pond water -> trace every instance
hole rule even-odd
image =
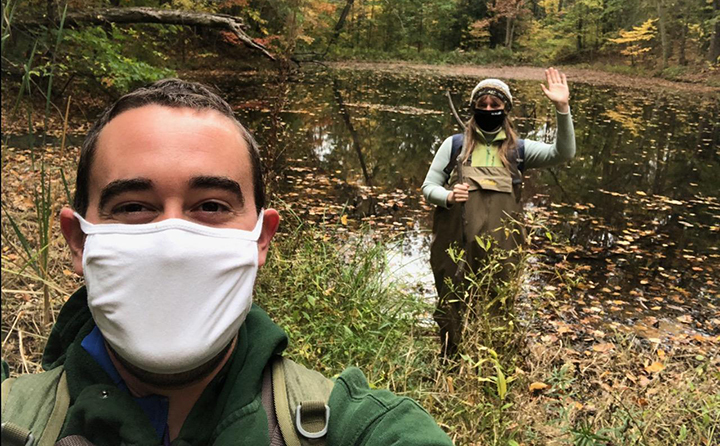
[[[720,335],[720,102],[717,94],[684,93],[587,85],[570,81],[571,103],[577,143],[577,156],[566,165],[527,171],[523,195],[526,210],[543,218],[561,242],[549,242],[542,231],[534,240],[535,261],[561,274],[536,275],[527,282],[526,293],[539,299],[549,290],[556,294],[551,311],[566,321],[589,326],[633,326],[653,337],[682,330]],[[479,79],[398,72],[308,70],[291,79],[272,79],[252,73],[203,73],[201,80],[216,85],[259,141],[269,179],[271,196],[304,220],[329,222],[349,233],[361,225],[371,226],[375,237],[392,241],[391,272],[429,300],[436,298],[428,260],[432,207],[424,202],[419,190],[436,149],[446,137],[460,130],[451,114],[445,92],[449,90],[462,116],[468,116],[467,96]],[[551,142],[554,137],[554,108],[534,81],[508,80],[514,96],[514,119],[520,137]],[[8,146],[25,147],[23,136],[8,136]],[[561,276],[574,283],[569,291],[557,278]],[[83,138],[70,135],[72,145]]]
[[[524,195],[526,209],[543,215],[563,240],[561,248],[551,243],[538,244],[547,264],[582,273],[584,279],[565,306],[567,313],[584,323],[646,324],[650,331],[660,318],[679,319],[696,331],[720,333],[720,236],[720,105],[717,97],[691,93],[654,92],[571,82],[571,103],[578,150],[574,160],[562,166],[526,172]],[[274,194],[290,203],[305,202],[298,214],[310,217],[324,211],[323,218],[333,218],[325,210],[329,204],[341,214],[405,234],[405,241],[392,261],[396,274],[410,280],[420,292],[434,296],[428,258],[431,207],[425,204],[419,190],[439,143],[460,129],[450,113],[445,91],[450,91],[463,117],[468,114],[467,95],[478,79],[364,71],[316,71],[288,81],[264,82],[252,76],[219,76],[211,80],[228,95],[241,120],[253,130],[262,147],[267,166],[275,176]],[[554,135],[554,107],[542,94],[538,82],[508,80],[516,102],[513,112],[519,135],[526,138],[552,142]]]

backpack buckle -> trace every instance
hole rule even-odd
[[[316,439],[324,437],[327,433],[330,415],[330,409],[328,405],[318,401],[307,401],[299,403],[296,409],[296,427],[299,433],[305,437],[311,439]],[[305,422],[308,428],[313,428],[314,432],[308,432],[303,426],[303,418],[305,418]],[[324,423],[318,431],[321,422],[324,412]]]

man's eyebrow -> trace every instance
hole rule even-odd
[[[122,179],[111,182],[102,189],[99,202],[99,208],[101,209],[113,198],[122,193],[133,191],[144,191],[152,188],[152,180],[145,178],[134,178],[130,179]]]
[[[244,197],[239,183],[227,177],[219,176],[198,176],[192,178],[189,182],[191,188],[210,189],[222,189],[235,194],[241,205],[244,205]]]

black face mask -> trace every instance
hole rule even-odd
[[[488,132],[496,130],[503,124],[506,114],[504,110],[492,110],[474,109],[474,118],[477,125],[483,130]]]

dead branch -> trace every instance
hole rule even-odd
[[[124,24],[147,23],[170,25],[198,26],[209,28],[223,29],[231,32],[249,48],[259,51],[271,60],[276,60],[275,56],[262,44],[255,41],[244,31],[245,25],[241,18],[232,15],[176,10],[168,10],[145,7],[132,7],[128,8],[107,8],[85,11],[69,12],[65,20],[65,26],[72,27],[79,27],[111,23]],[[33,27],[47,25],[43,19],[33,18],[15,20],[12,26],[27,27]]]

